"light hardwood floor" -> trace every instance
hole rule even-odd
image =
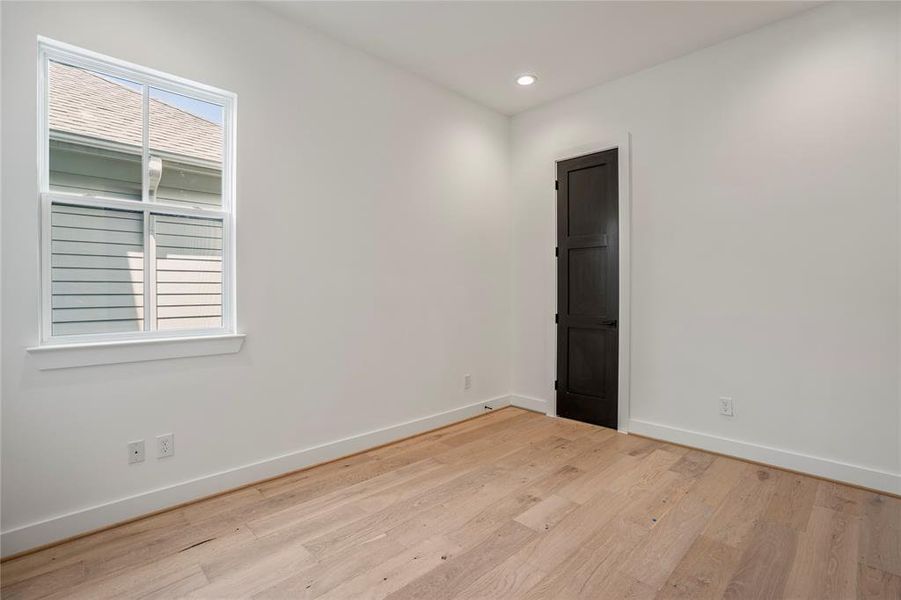
[[[901,503],[899,499],[578,423],[508,408],[460,424],[108,530],[4,563],[0,569],[3,598],[199,598],[446,599],[803,598],[817,599],[901,598]]]

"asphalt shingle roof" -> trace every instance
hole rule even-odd
[[[86,70],[50,61],[49,76],[50,86],[49,107],[49,129],[121,143],[140,146],[142,137],[142,96],[140,92]],[[150,149],[222,163],[223,134],[221,126],[151,97],[149,109],[150,123]]]

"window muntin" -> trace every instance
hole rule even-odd
[[[40,141],[44,158],[40,172],[43,209],[43,295],[42,342],[50,343],[234,333],[234,219],[233,215],[234,95],[43,39],[40,48],[43,109]]]

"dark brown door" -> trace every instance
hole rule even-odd
[[[557,415],[612,428],[617,428],[618,324],[619,301],[618,268],[618,151],[615,149],[559,162],[557,168],[558,206],[557,260],[558,276],[557,353]]]

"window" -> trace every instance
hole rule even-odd
[[[44,39],[39,41],[40,77],[39,185],[42,208],[42,342],[48,344],[213,335],[235,333],[234,119],[236,98],[233,94]]]

